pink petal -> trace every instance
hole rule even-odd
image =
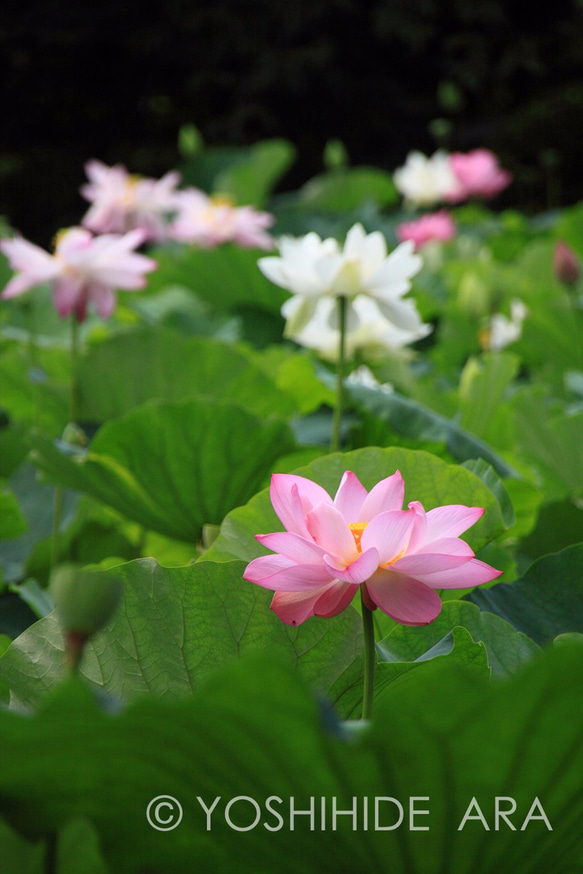
[[[244,571],[243,578],[262,587],[276,591],[288,592],[309,591],[322,586],[322,584],[330,582],[332,577],[323,564],[297,564],[281,556],[262,556],[252,561]]]
[[[317,544],[324,548],[327,553],[337,556],[345,566],[355,560],[358,556],[358,552],[354,538],[348,526],[341,513],[330,503],[322,503],[310,511],[306,517],[309,532]]]
[[[294,593],[282,592],[276,592],[271,603],[271,608],[283,622],[289,625],[298,625],[315,614],[316,605],[321,597],[341,585],[335,581],[310,592],[298,592]],[[328,603],[325,599],[325,606],[328,607]]]
[[[315,605],[314,614],[319,617],[328,618],[338,614],[348,607],[358,590],[358,586],[338,584],[333,586],[329,586],[323,595],[321,595]]]
[[[470,588],[490,581],[501,575],[504,571],[499,571],[477,559],[471,559],[456,567],[424,574],[423,579],[426,585],[436,589]]]
[[[55,307],[62,318],[67,316],[74,311],[79,315],[78,309],[83,307],[85,293],[83,277],[62,277],[55,285],[53,291]]]
[[[256,539],[265,547],[279,553],[294,562],[303,563],[317,562],[322,560],[325,550],[313,542],[297,534],[289,532],[276,532],[264,535],[256,535]]]
[[[114,311],[116,303],[116,294],[109,286],[94,282],[88,288],[88,298],[94,305],[99,315],[104,318],[108,318]]]
[[[424,625],[429,623],[437,617],[441,611],[442,603],[437,593],[417,580],[387,570],[379,569],[373,577],[367,584],[367,589],[371,599],[380,609],[396,621],[405,625]]]
[[[410,534],[414,521],[414,515],[410,512],[399,510],[391,510],[375,516],[362,533],[361,542],[363,551],[372,547],[376,547],[380,559],[379,564],[385,564],[394,560],[406,549],[409,542]]]
[[[310,537],[304,517],[316,504],[326,502],[331,504],[332,500],[326,491],[320,486],[308,479],[300,476],[285,474],[273,474],[271,479],[270,492],[271,502],[276,513],[286,529],[301,535]]]
[[[414,553],[421,555],[426,553],[459,556],[464,556],[468,558],[474,558],[474,553],[470,546],[464,541],[456,537],[446,537],[441,539],[432,541],[426,544]]]
[[[417,501],[409,503],[408,507],[414,519],[413,527],[411,532],[408,550],[409,553],[415,553],[426,545],[427,541],[427,515],[421,503]]]
[[[407,555],[393,563],[391,567],[393,571],[413,577],[433,587],[432,580],[435,574],[449,574],[452,570],[457,569],[470,561],[472,556],[460,555],[417,553],[412,555]]]
[[[12,239],[4,239],[0,241],[0,249],[8,259],[12,268],[17,271],[28,273],[37,276],[39,282],[53,277],[58,268],[52,256],[41,248],[20,237],[16,237]]]
[[[6,300],[11,299],[24,293],[37,283],[29,276],[22,274],[18,274],[9,281],[0,295],[1,298]]]
[[[366,522],[370,522],[375,516],[386,511],[393,510],[401,510],[403,505],[404,493],[404,481],[399,471],[396,471],[393,475],[382,480],[374,486],[365,499],[362,505],[359,518],[355,521]]]
[[[344,518],[349,523],[353,523],[359,521],[359,514],[363,503],[367,496],[367,491],[361,483],[356,475],[350,471],[346,471],[342,478],[334,499],[334,504]]]
[[[325,555],[323,561],[330,574],[343,582],[353,584],[359,584],[367,581],[377,569],[379,565],[379,555],[377,549],[371,548],[361,554],[356,560],[344,567],[339,566],[334,557]]]
[[[428,511],[426,515],[427,524],[426,537],[426,543],[442,538],[458,536],[478,521],[485,512],[483,508],[460,505],[446,505]]]

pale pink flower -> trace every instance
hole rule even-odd
[[[448,242],[456,235],[456,225],[450,214],[445,209],[438,212],[425,214],[414,220],[399,224],[396,228],[396,236],[400,243],[408,240],[412,240],[417,250],[430,241]]]
[[[509,185],[512,180],[512,175],[500,166],[498,159],[490,150],[479,148],[466,153],[450,153],[449,161],[457,182],[457,188],[446,196],[446,200],[455,203],[473,197],[492,198]]]
[[[197,245],[203,248],[212,248],[223,243],[232,242],[243,248],[258,248],[266,250],[272,249],[276,243],[267,230],[274,222],[274,217],[269,213],[258,211],[252,206],[235,207],[229,198],[220,196],[209,196],[204,192],[194,188],[187,188],[177,194],[176,200],[178,213],[169,231],[169,236],[181,242]]]
[[[271,607],[286,624],[297,625],[312,616],[331,617],[345,610],[361,585],[366,602],[372,610],[377,607],[402,625],[423,625],[433,621],[440,612],[442,602],[436,590],[450,588],[467,588],[486,583],[502,573],[476,559],[473,550],[458,537],[483,515],[483,508],[452,505],[439,507],[426,512],[418,501],[411,502],[403,511],[404,483],[399,471],[377,483],[369,493],[353,472],[344,473],[334,499],[318,484],[301,476],[278,474],[272,476],[270,494],[274,509],[286,531],[257,535],[256,540],[276,554],[258,557],[246,567],[243,578],[275,592]]]
[[[135,229],[142,229],[148,241],[165,239],[169,216],[175,212],[176,187],[180,180],[180,174],[175,171],[167,173],[159,180],[131,175],[123,165],[108,166],[97,160],[89,160],[85,167],[89,182],[80,188],[81,195],[92,204],[82,221],[82,225],[97,233],[122,233]]]
[[[116,305],[116,289],[132,291],[143,288],[146,282],[144,274],[151,272],[157,265],[155,261],[134,251],[144,241],[144,231],[136,230],[124,235],[103,235],[95,237],[86,228],[72,227],[58,236],[54,255],[20,237],[0,241],[0,248],[17,274],[7,284],[1,295],[3,299],[13,298],[44,282],[50,282],[55,307],[62,318],[74,313],[79,323],[85,319],[88,304],[92,304],[102,318],[110,316]]]

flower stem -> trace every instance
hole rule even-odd
[[[362,719],[367,720],[371,718],[372,710],[374,687],[374,676],[376,660],[374,625],[373,611],[365,604],[364,586],[361,586],[362,611],[362,615],[364,638],[364,687],[363,698]]]
[[[336,401],[333,418],[330,451],[337,451],[340,449],[341,437],[341,428],[343,404],[343,382],[344,374],[345,352],[346,317],[347,299],[343,296],[338,296],[339,343],[337,369],[336,392]]]
[[[70,421],[76,423],[78,415],[79,403],[78,364],[78,347],[79,343],[78,330],[79,325],[76,314],[74,312],[71,317],[71,344],[70,348],[71,358],[71,380],[70,403]]]
[[[56,874],[58,861],[58,833],[55,831],[49,833],[46,843],[44,865],[44,870],[45,874]]]
[[[55,487],[53,507],[53,519],[51,543],[51,554],[50,567],[51,573],[55,570],[59,562],[60,544],[60,530],[62,517],[63,501],[63,490],[62,486],[58,485]]]

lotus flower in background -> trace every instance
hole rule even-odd
[[[397,239],[401,242],[412,240],[417,250],[432,241],[447,242],[454,238],[456,231],[456,225],[450,214],[445,209],[435,213],[427,213],[414,220],[399,224],[396,229]]]
[[[0,248],[17,274],[7,284],[1,295],[2,299],[9,299],[24,293],[32,287],[46,282],[50,282],[54,303],[59,315],[64,318],[73,312],[79,323],[85,319],[88,305],[93,305],[101,317],[109,317],[116,305],[116,289],[131,291],[143,288],[146,282],[145,275],[155,269],[157,265],[155,261],[134,251],[144,240],[144,231],[136,230],[123,235],[108,234],[94,237],[88,229],[73,227],[63,232],[58,236],[54,255],[20,237],[0,241]]]
[[[422,259],[413,252],[414,246],[410,241],[403,243],[388,255],[385,238],[380,232],[366,233],[362,225],[356,224],[349,231],[343,248],[333,239],[321,240],[317,234],[311,233],[300,239],[282,238],[280,245],[280,256],[270,256],[258,260],[258,266],[268,279],[299,297],[294,304],[287,306],[288,336],[299,335],[315,316],[321,299],[345,297],[347,301],[346,316],[346,332],[355,332],[360,324],[359,308],[354,302],[362,296],[372,299],[383,318],[398,329],[414,333],[420,330],[421,320],[413,301],[400,299],[410,290],[412,277],[421,269]],[[337,308],[328,305],[328,328],[338,329]],[[319,316],[325,308],[320,307]]]
[[[492,198],[509,185],[512,180],[512,175],[500,166],[498,159],[491,151],[481,148],[465,153],[448,153],[440,149],[429,158],[417,150],[408,154],[405,164],[394,172],[393,179],[396,187],[410,204],[417,207],[427,207],[442,202],[457,203],[472,197]]]
[[[90,160],[84,165],[89,181],[80,189],[82,196],[92,204],[82,221],[83,226],[98,234],[107,233],[122,233],[135,229],[141,229],[147,242],[165,239],[169,217],[176,209],[176,187],[180,180],[180,174],[175,171],[168,172],[160,180],[131,175],[123,165],[108,166],[97,160]]]
[[[394,184],[398,190],[411,205],[419,207],[428,207],[447,200],[458,190],[459,184],[454,172],[447,152],[440,150],[429,157],[418,151],[413,151],[408,154],[404,165],[396,170],[393,176]]]
[[[262,556],[252,561],[243,573],[245,579],[275,592],[270,608],[287,624],[298,625],[313,616],[332,617],[348,607],[359,587],[363,585],[365,602],[370,609],[378,607],[397,622],[407,625],[426,625],[439,615],[442,602],[435,589],[473,587],[495,579],[501,572],[476,559],[473,550],[459,537],[485,513],[482,508],[451,504],[427,511],[415,500],[403,511],[404,483],[399,471],[379,482],[368,493],[354,473],[346,471],[333,500],[319,484],[300,476],[280,474],[272,475],[270,494],[273,507],[286,531],[256,535],[256,540],[276,554]]]
[[[197,189],[188,188],[176,194],[177,215],[169,230],[169,236],[178,241],[209,248],[228,242],[232,242],[241,247],[271,250],[275,244],[273,237],[266,231],[274,222],[274,217],[270,213],[258,211],[252,206],[236,207],[227,197],[213,197]]]
[[[512,180],[512,175],[500,166],[498,159],[491,151],[482,148],[473,150],[467,153],[453,153],[449,155],[449,162],[457,182],[457,188],[445,196],[449,202],[458,202],[472,197],[491,198],[495,196],[509,185]]]
[[[495,314],[491,317],[489,327],[484,333],[482,337],[482,344],[487,350],[499,351],[503,349],[520,338],[522,331],[523,322],[528,314],[528,309],[524,303],[518,299],[512,299],[510,306],[510,318],[500,313]]]

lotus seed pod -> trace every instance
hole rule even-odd
[[[72,632],[87,638],[101,629],[113,614],[120,600],[122,592],[122,581],[108,572],[79,568],[71,565],[58,567],[51,577],[51,590],[58,616],[65,632]]]

